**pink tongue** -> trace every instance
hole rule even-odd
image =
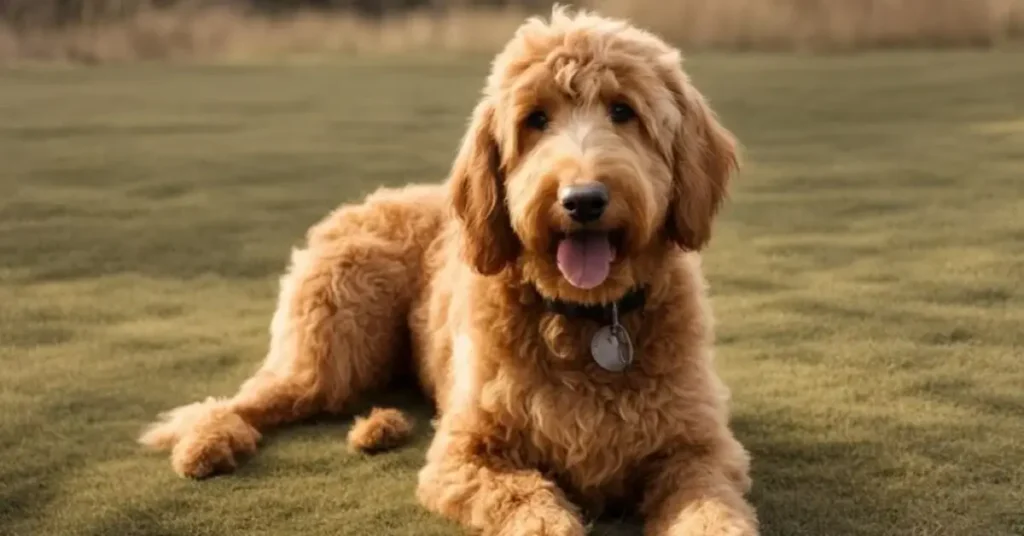
[[[557,265],[562,274],[573,286],[583,289],[590,289],[602,284],[609,275],[613,254],[612,248],[606,235],[599,233],[578,235],[563,239],[559,242],[557,252]]]

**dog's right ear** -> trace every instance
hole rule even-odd
[[[451,201],[455,214],[461,225],[461,250],[463,258],[481,274],[492,275],[501,271],[505,266],[514,261],[519,252],[520,243],[512,228],[505,198],[500,152],[495,136],[495,111],[490,99],[486,97],[475,108],[469,128],[464,137],[454,164],[449,184]]]

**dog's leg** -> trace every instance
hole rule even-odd
[[[370,237],[346,236],[342,242],[319,242],[315,248],[294,251],[289,272],[282,278],[278,305],[271,326],[270,350],[261,369],[242,385],[238,393],[230,399],[209,399],[170,411],[144,433],[139,442],[158,449],[171,450],[172,466],[180,475],[197,478],[236,467],[236,454],[254,452],[261,431],[323,411],[340,411],[358,394],[387,381],[403,337],[401,333],[409,294],[408,265],[399,246]]]
[[[442,425],[429,450],[425,467],[420,471],[417,492],[418,500],[429,510],[489,536],[584,536],[585,530],[576,508],[570,503],[555,483],[543,477],[537,470],[514,466],[509,457],[488,453],[488,440],[467,432],[451,432]]]
[[[277,424],[300,418],[313,412],[316,406],[314,385],[305,378],[295,377],[279,377],[269,370],[262,370],[245,382],[236,397],[229,399],[212,398],[177,408],[162,415],[162,419],[149,427],[139,440],[143,444],[153,448],[171,451],[172,468],[181,476],[200,478],[216,472],[226,472],[234,469],[237,463],[236,455],[253,453],[261,436],[259,431]]]
[[[645,519],[645,536],[756,536],[759,530],[755,510],[743,497],[751,485],[748,474],[749,460],[747,454],[737,441],[730,436],[724,444],[713,448],[683,449],[661,460],[651,468],[651,477],[646,487],[642,509]]]

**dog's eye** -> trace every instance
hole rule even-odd
[[[548,125],[549,121],[548,115],[542,110],[534,110],[525,118],[524,123],[526,127],[540,131],[545,130]]]
[[[635,111],[627,104],[620,102],[614,102],[609,109],[609,114],[612,121],[617,124],[622,124],[630,121],[636,116]]]

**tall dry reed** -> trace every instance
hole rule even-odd
[[[1024,32],[1024,0],[670,0],[593,0],[592,4],[603,11],[640,21],[667,37],[692,47],[762,48],[860,48],[867,47],[992,45],[1021,37]]]
[[[0,25],[0,62],[27,60],[60,60],[86,63],[145,60],[243,60],[296,55],[406,53],[412,51],[490,52],[500,46],[528,13],[522,9],[483,10],[464,8],[400,13],[375,21],[340,12],[298,12],[285,16],[270,17],[232,7],[237,1],[195,0],[171,10],[151,8],[149,0],[80,0],[79,5],[102,1],[78,21],[57,25],[31,22],[31,17],[15,24]],[[1024,0],[589,0],[586,5],[608,14],[624,16],[652,29],[688,49],[855,49],[873,47],[918,46],[930,47],[991,46],[1024,38]]]

